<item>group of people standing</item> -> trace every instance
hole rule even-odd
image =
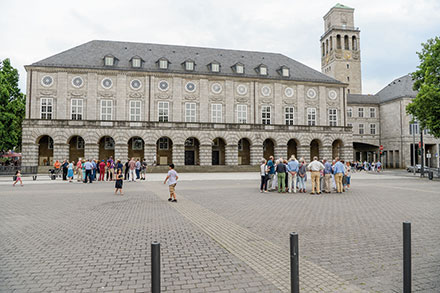
[[[288,161],[281,158],[275,161],[273,156],[270,156],[268,162],[263,158],[261,162],[260,169],[261,180],[260,187],[260,192],[277,191],[280,193],[297,193],[298,190],[301,193],[306,193],[307,171],[310,171],[312,187],[311,194],[331,193],[332,188],[338,193],[344,192],[350,188],[351,178],[351,163],[337,158],[331,162],[326,159],[319,161],[316,156],[311,163],[307,164],[303,157],[298,161],[293,154]]]
[[[146,180],[147,164],[146,160],[140,161],[141,160],[132,158],[127,160],[124,165],[120,160],[113,160],[112,156],[106,160],[91,160],[93,159],[86,160],[80,158],[77,162],[64,160],[62,163],[57,160],[54,164],[54,169],[55,173],[61,173],[63,180],[71,182],[74,180],[75,174],[77,182],[91,183],[94,181],[113,181],[120,180],[121,175],[123,180],[135,181],[138,180]]]

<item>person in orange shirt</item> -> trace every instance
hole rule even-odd
[[[60,169],[61,165],[62,164],[58,161],[60,160],[56,160],[56,162],[54,164],[54,168],[58,170]]]

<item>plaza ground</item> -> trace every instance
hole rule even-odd
[[[402,292],[402,221],[410,221],[412,225],[413,292],[440,292],[440,182],[420,179],[404,172],[386,172],[382,174],[354,174],[352,188],[346,193],[325,195],[262,193],[258,191],[259,173],[213,173],[197,174],[183,173],[177,187],[178,203],[168,203],[167,186],[161,184],[165,174],[150,174],[147,182],[124,183],[124,196],[113,195],[113,183],[101,183],[87,184],[52,181],[42,176],[36,181],[26,177],[24,187],[12,187],[10,178],[0,179],[0,292],[150,292],[150,245],[152,241],[160,241],[162,258],[162,291],[167,292],[289,292],[289,232],[298,232],[300,241],[300,283],[303,292]]]

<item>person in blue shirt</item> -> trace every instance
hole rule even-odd
[[[269,191],[273,190],[272,189],[272,186],[274,178],[275,172],[274,157],[272,156],[270,156],[268,161],[267,164],[267,168],[269,169],[269,173],[268,174],[269,178],[267,183],[269,187]]]
[[[324,163],[324,168],[325,186],[325,193],[331,193],[331,176],[333,172],[332,168],[332,164],[326,159],[322,160],[326,163]]]
[[[97,165],[95,161],[96,160],[93,160],[91,161],[92,165],[92,180],[95,181],[96,179],[96,175]]]
[[[288,177],[288,183],[289,193],[292,193],[292,183],[293,185],[293,192],[296,193],[297,191],[297,176],[299,165],[299,164],[294,155],[292,155],[287,165]]]
[[[336,157],[336,162],[334,166],[335,180],[336,181],[337,193],[341,193],[344,191],[343,188],[342,179],[345,172],[345,168],[338,157],[337,159]]]

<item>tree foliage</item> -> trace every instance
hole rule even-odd
[[[17,69],[12,67],[9,59],[0,60],[0,151],[6,151],[14,149],[21,149],[21,142],[22,122],[25,116],[25,96],[20,90],[18,86],[19,75]]]
[[[419,122],[422,128],[429,130],[431,134],[438,138],[440,137],[440,37],[435,37],[422,44],[422,51],[417,53],[420,60],[420,64],[417,71],[411,74],[414,80],[414,90],[419,91],[416,97],[407,107],[407,113],[413,115]]]

